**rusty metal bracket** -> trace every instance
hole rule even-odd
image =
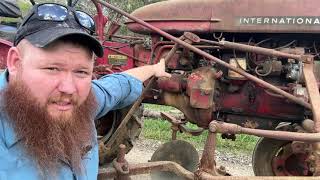
[[[129,165],[125,158],[126,148],[126,146],[122,144],[120,145],[119,146],[120,150],[119,151],[117,158],[113,160],[113,166],[117,173],[117,177],[114,179],[119,180],[131,180],[131,177],[129,175],[130,171],[129,170]]]
[[[216,145],[216,141],[217,131],[214,129],[209,129],[209,131],[204,149],[200,162],[199,169],[195,172],[196,178],[197,179],[202,179],[203,172],[204,173],[208,173],[208,175],[215,176],[221,176],[226,175],[226,174],[225,170],[223,174],[216,168],[215,155]]]
[[[119,173],[122,175],[128,175],[129,173],[128,163],[125,159],[125,152],[126,146],[122,144],[118,147],[120,148],[118,155],[116,159],[114,159],[113,164],[114,167],[117,171]]]
[[[183,122],[179,120],[178,120],[174,117],[167,113],[162,112],[160,113],[163,118],[167,120],[171,123],[172,135],[172,140],[176,140],[177,136],[177,131],[181,130],[180,129],[180,125],[185,122]]]
[[[116,169],[119,174],[123,175],[127,175],[129,174],[128,163],[129,162],[121,162],[123,163],[118,162],[115,158],[113,162],[113,167]]]
[[[173,132],[172,133],[172,140],[176,140],[176,137],[177,131],[181,131],[182,132],[187,133],[193,136],[197,136],[201,135],[204,130],[203,128],[193,129],[190,128],[185,125],[186,122],[184,121],[177,120],[177,119],[169,114],[170,113],[161,112],[161,116],[166,120],[170,122],[172,124],[171,128]]]

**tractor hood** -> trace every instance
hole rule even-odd
[[[175,34],[180,34],[186,31],[198,33],[227,32],[240,32],[283,33],[320,33],[320,15],[319,0],[170,0],[156,3],[145,6],[134,11],[132,15],[145,21],[167,32]],[[152,33],[150,30],[132,21],[126,22],[131,31],[144,34],[148,34]]]

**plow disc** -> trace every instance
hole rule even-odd
[[[197,168],[197,166],[199,162],[199,157],[198,153],[194,147],[189,143],[185,141],[179,140],[175,140],[168,142],[159,147],[152,156],[151,159],[152,162],[157,161],[170,161],[175,162],[179,164],[187,170],[191,172],[194,172]],[[152,172],[151,175],[152,179],[183,179],[182,177],[178,177],[178,176],[171,172]]]

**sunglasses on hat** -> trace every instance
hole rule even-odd
[[[33,7],[33,11],[27,16],[20,26],[24,26],[31,18],[32,16],[32,19],[36,18],[41,21],[48,21],[61,22],[66,21],[70,18],[74,18],[79,25],[85,29],[89,31],[90,35],[91,34],[95,32],[95,25],[94,21],[92,17],[86,13],[82,11],[76,10],[73,8],[68,6],[64,6],[60,4],[50,3],[46,3],[42,4],[38,4]]]

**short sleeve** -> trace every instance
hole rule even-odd
[[[143,87],[143,83],[139,80],[125,73],[117,73],[115,74],[107,75],[97,80],[92,80],[92,87],[98,103],[98,107],[96,113],[96,119],[100,118],[111,110],[118,109],[125,107],[131,104],[141,95]]]

